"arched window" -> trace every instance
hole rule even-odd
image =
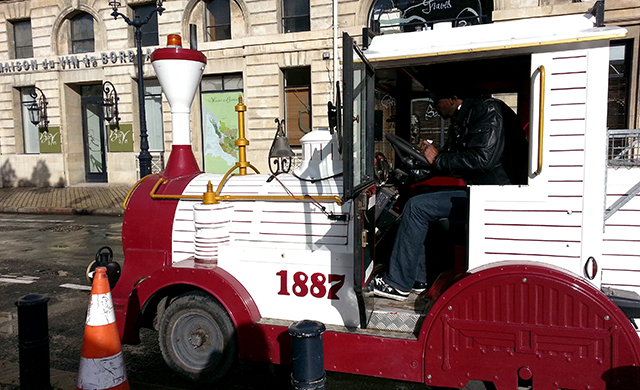
[[[94,28],[94,22],[93,18],[89,13],[81,12],[70,18],[70,48],[72,54],[92,52],[95,52]]]
[[[205,23],[205,35],[207,41],[213,41],[231,39],[231,29],[230,0],[210,0],[206,2]]]

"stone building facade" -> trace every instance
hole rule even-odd
[[[196,158],[207,172],[225,172],[235,159],[233,147],[238,125],[233,109],[240,95],[247,107],[245,118],[246,136],[249,140],[248,160],[262,171],[268,171],[267,154],[277,127],[276,119],[283,121],[294,146],[304,133],[327,125],[327,101],[336,102],[336,80],[340,80],[341,37],[344,30],[361,41],[362,28],[368,26],[378,0],[166,0],[163,14],[152,17],[143,30],[143,50],[146,118],[155,171],[161,169],[171,150],[170,109],[160,91],[149,58],[155,48],[164,46],[169,33],[182,35],[183,47],[197,47],[208,59],[201,85],[192,106],[191,137]],[[139,177],[140,130],[134,31],[121,17],[113,18],[109,0],[0,0],[0,178],[3,186],[69,186],[95,182],[111,185],[132,185]],[[638,50],[640,35],[640,7],[636,0],[607,0],[605,23],[626,26],[629,31],[622,56],[626,87],[622,112],[624,127],[639,127],[638,92]],[[535,16],[583,13],[593,6],[593,2],[572,2],[565,0],[496,0],[483,3],[493,21],[517,19]],[[105,81],[112,84],[118,95],[119,122],[105,122],[102,104]],[[138,15],[143,18],[156,6],[146,1],[123,1],[117,10],[131,19]],[[48,122],[44,131],[44,120],[35,125],[30,122],[28,109],[34,100],[46,96]]]

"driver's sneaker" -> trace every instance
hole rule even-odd
[[[412,288],[412,292],[419,294],[420,294],[426,290],[427,288],[427,284],[428,283],[424,282],[415,281]]]
[[[375,295],[400,301],[406,301],[410,293],[408,292],[401,291],[393,287],[384,281],[382,277],[377,276],[372,280],[372,284],[373,290]]]

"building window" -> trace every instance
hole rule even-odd
[[[231,28],[230,5],[230,0],[211,0],[206,3],[206,29],[205,27],[207,41],[213,41],[231,39]]]
[[[310,31],[310,9],[309,0],[283,0],[283,8],[282,15],[283,31],[286,33],[304,31]]]
[[[238,98],[243,96],[243,77],[241,73],[219,75],[203,77],[201,84],[201,100],[202,122],[204,165],[204,171],[208,173],[227,173],[235,164],[237,160],[237,147],[235,143],[238,137],[238,117],[235,107],[238,103]]]
[[[298,68],[287,69],[283,70],[284,78],[285,125],[286,132],[291,145],[300,145],[299,139],[311,130],[311,72],[309,67]]]
[[[94,52],[95,48],[93,18],[89,13],[80,13],[70,18],[71,46],[71,53],[75,54],[80,53]]]
[[[607,123],[609,141],[608,146],[608,165],[614,167],[640,167],[640,131],[636,129],[629,129],[629,113],[631,70],[632,48],[632,41],[613,41],[610,45],[609,77]]]
[[[29,58],[33,57],[33,44],[32,39],[31,20],[24,20],[22,21],[16,21],[12,22],[13,26],[13,34],[15,46],[14,45],[15,54],[15,58]]]
[[[39,131],[38,126],[33,124],[30,119],[28,107],[33,103],[34,99],[30,94],[35,91],[33,87],[24,87],[19,89],[21,102],[23,142],[23,152],[27,154],[36,154],[40,153],[39,136]]]
[[[632,47],[629,41],[612,41],[610,47],[608,102],[607,125],[608,129],[624,129],[628,128],[628,110],[631,62],[632,54]]]
[[[145,80],[145,94],[144,98],[145,102],[145,109],[148,134],[149,152],[164,152],[164,139],[162,101],[162,92],[160,84],[157,80]]]
[[[156,12],[152,12],[156,9],[156,4],[149,4],[145,5],[137,6],[133,9],[134,13],[134,17],[136,16],[145,21],[147,17],[152,14],[151,19],[150,17],[149,22],[142,26],[140,30],[142,34],[141,42],[143,47],[150,46],[156,46],[159,44],[158,31],[158,17]]]

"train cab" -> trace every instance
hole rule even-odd
[[[353,70],[345,65],[344,125],[346,137],[354,139],[354,148],[361,147],[354,155],[354,161],[349,163],[350,149],[345,155],[345,175],[349,175],[347,166],[356,166],[362,155],[375,161],[377,155],[404,173],[367,167],[370,181],[378,172],[383,174],[376,204],[382,207],[376,213],[385,224],[390,218],[388,212],[398,217],[402,201],[398,207],[389,206],[389,200],[396,201],[421,191],[431,191],[461,185],[469,191],[468,220],[465,227],[467,236],[456,241],[465,243],[465,261],[458,261],[458,268],[471,269],[494,262],[517,260],[543,262],[582,275],[591,258],[601,258],[602,224],[601,206],[604,202],[604,149],[598,146],[605,128],[608,42],[595,38],[592,15],[531,20],[529,26],[514,27],[518,23],[510,22],[473,26],[474,34],[448,25],[428,31],[375,37],[364,52],[352,45],[350,54],[345,49],[345,59],[354,58]],[[477,185],[440,177],[408,150],[422,139],[428,139],[439,148],[446,143],[448,123],[437,114],[429,88],[450,85],[471,97],[494,98],[505,102],[518,116],[506,131],[507,141],[505,152],[511,154],[506,167],[516,171],[510,185]],[[349,189],[351,181],[345,176],[345,197],[361,195],[365,177],[354,177],[354,190]],[[602,27],[611,38],[625,34],[621,29]],[[393,144],[399,139],[407,141],[404,150]],[[397,188],[389,191],[390,182],[405,181]],[[599,275],[588,275],[598,287]],[[353,41],[345,36],[343,46],[348,47]],[[375,144],[356,141],[375,139]],[[463,211],[456,219],[464,221]],[[582,240],[576,234],[594,239]]]

